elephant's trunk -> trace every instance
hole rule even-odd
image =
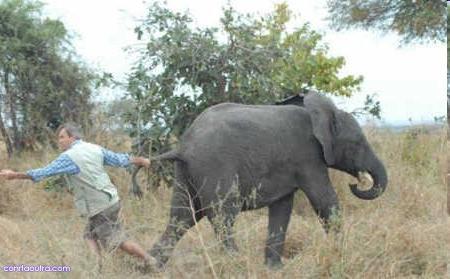
[[[367,170],[373,180],[373,184],[371,188],[367,190],[359,190],[357,184],[351,184],[349,185],[353,194],[359,198],[366,200],[370,200],[374,199],[378,197],[385,191],[388,181],[387,174],[385,169],[381,161],[377,160],[377,162],[374,167],[370,168]]]

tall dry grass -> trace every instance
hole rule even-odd
[[[209,222],[203,220],[186,234],[178,244],[165,272],[151,275],[156,277],[183,278],[210,278],[214,275],[221,278],[443,278],[448,277],[447,269],[450,238],[449,229],[450,221],[446,214],[446,192],[445,181],[447,169],[446,163],[447,157],[446,134],[444,130],[431,132],[421,129],[399,133],[369,129],[365,132],[374,148],[385,163],[389,176],[389,184],[385,194],[373,201],[362,201],[353,196],[346,185],[355,181],[347,175],[332,170],[331,176],[340,200],[344,218],[342,233],[338,235],[326,235],[303,195],[298,195],[288,231],[284,254],[284,268],[278,271],[268,270],[264,265],[264,247],[268,222],[266,209],[242,213],[235,224],[235,233],[240,253],[228,255],[217,241]],[[23,273],[7,274],[12,278],[62,278],[138,278],[142,276],[138,261],[120,252],[107,255],[101,274],[97,269],[95,259],[83,242],[82,235],[85,221],[77,216],[69,194],[43,191],[44,183],[34,184],[24,181],[0,182],[0,265],[15,264],[69,265],[73,270],[68,274],[46,273],[27,274]],[[123,215],[126,229],[133,238],[148,249],[161,236],[168,218],[171,190],[161,186],[154,192],[146,192],[142,201],[136,201],[128,195],[129,177],[124,170],[111,169],[110,174],[118,185],[123,204]],[[54,158],[57,154],[49,149],[41,153],[25,154],[8,162],[8,166],[21,170],[37,167]],[[128,151],[125,139],[117,141],[110,137],[98,137],[98,142],[118,151]],[[6,167],[6,163],[3,159],[0,168]],[[0,270],[0,278],[6,274]]]

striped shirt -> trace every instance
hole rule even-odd
[[[71,175],[75,175],[79,173],[80,169],[68,155],[63,153],[45,167],[36,169],[29,170],[25,173],[30,176],[33,182],[38,182],[45,178],[50,176],[66,174]],[[104,159],[103,163],[105,166],[120,167],[127,168],[130,164],[130,156],[125,153],[116,153],[102,147],[102,151]],[[76,140],[71,146],[71,147],[81,142],[80,140]]]

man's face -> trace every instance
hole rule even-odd
[[[58,135],[58,144],[60,149],[64,151],[68,149],[72,143],[76,140],[75,137],[70,136],[68,135],[66,130],[62,128]]]

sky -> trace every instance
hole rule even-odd
[[[362,75],[364,79],[361,90],[352,97],[336,99],[337,106],[349,112],[362,106],[366,95],[376,94],[376,98],[380,101],[382,112],[382,123],[394,125],[417,124],[434,121],[434,117],[446,116],[446,43],[400,45],[400,38],[394,34],[383,35],[375,31],[355,30],[337,32],[329,28],[327,18],[326,0],[311,0],[307,1],[287,0],[289,7],[297,17],[292,24],[292,28],[308,22],[314,30],[323,34],[323,40],[329,47],[329,56],[344,56],[346,64],[341,71],[341,75]],[[137,40],[133,30],[146,15],[151,2],[140,0],[41,0],[46,4],[44,11],[46,16],[61,20],[73,36],[73,44],[76,51],[90,67],[113,74],[118,79],[124,81],[135,58],[124,50],[127,46],[135,46],[143,43]],[[182,12],[188,10],[198,27],[218,26],[223,7],[227,4],[228,0],[166,0],[171,9]],[[230,0],[231,5],[239,12],[263,15],[273,10],[274,5],[281,1],[265,0],[252,1],[240,0]],[[111,100],[120,93],[113,90],[106,90],[101,93],[103,100]]]

